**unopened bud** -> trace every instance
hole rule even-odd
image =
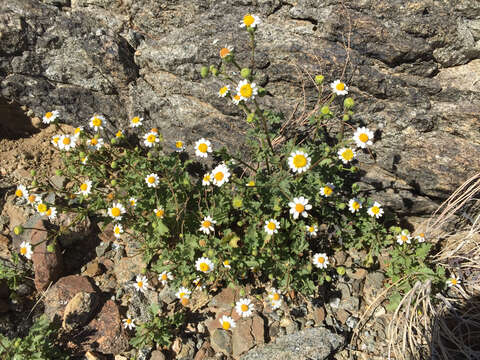
[[[325,107],[324,105],[321,109],[321,113],[325,115],[329,114],[330,112],[330,111],[329,107],[325,105]]]
[[[345,121],[345,122],[350,120],[350,116],[348,114],[344,114],[343,117],[343,121]]]
[[[203,66],[200,71],[201,76],[202,78],[206,78],[208,75],[209,70],[208,67],[204,66]]]
[[[324,80],[324,76],[322,75],[317,75],[316,74],[315,79],[316,84],[320,85],[322,84]]]
[[[259,87],[258,90],[258,95],[261,97],[265,96],[267,93],[265,89],[266,88]]]
[[[344,107],[347,109],[349,109],[353,107],[354,106],[354,102],[353,98],[349,97],[347,97],[346,99],[345,97],[344,103]]]
[[[241,70],[240,74],[242,78],[247,79],[249,78],[251,74],[251,70],[248,68],[245,68],[241,69]]]
[[[20,235],[21,234],[25,231],[24,230],[23,226],[19,225],[14,227],[14,232],[16,235]]]

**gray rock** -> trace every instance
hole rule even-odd
[[[65,330],[70,331],[77,329],[87,324],[91,318],[92,314],[96,307],[98,302],[97,296],[93,293],[85,292],[79,292],[69,301],[66,307],[64,312],[63,321],[62,325]]]
[[[272,359],[295,360],[323,360],[329,358],[344,342],[344,338],[338,334],[334,334],[325,328],[321,327],[309,328],[299,332],[277,338],[275,342],[251,350],[240,358],[240,360],[263,360]]]
[[[230,335],[228,332],[222,329],[215,329],[212,334],[210,339],[212,348],[218,353],[222,353],[226,355],[228,355],[232,354],[232,343]]]

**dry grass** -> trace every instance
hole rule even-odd
[[[443,359],[447,360],[480,359],[480,213],[480,172],[468,180],[453,194],[446,200],[426,223],[417,231],[426,233],[428,239],[440,249],[430,260],[446,268],[447,274],[453,274],[461,278],[461,286],[450,290],[447,297],[440,293],[432,296],[432,284],[428,281],[424,283],[417,282],[409,292],[405,295],[394,314],[387,332],[389,347],[388,359]]]

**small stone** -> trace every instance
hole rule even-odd
[[[232,309],[232,305],[235,301],[235,290],[230,287],[229,287],[222,289],[220,293],[213,297],[209,304],[209,306],[217,309],[221,311],[228,310]]]
[[[66,178],[63,176],[55,175],[50,178],[51,183],[56,187],[56,188],[61,190],[64,189]]]
[[[358,323],[359,319],[357,317],[351,316],[346,320],[345,324],[351,329],[355,328]]]
[[[366,277],[364,285],[363,293],[366,304],[369,305],[373,303],[379,294],[383,289],[383,282],[385,278],[384,273],[378,272],[369,273]]]
[[[340,298],[336,297],[330,300],[329,304],[332,309],[338,309],[340,305]]]
[[[95,261],[88,264],[84,273],[84,275],[91,277],[93,277],[101,274],[103,271],[102,267],[100,266],[98,262]]]
[[[325,319],[326,314],[325,311],[324,307],[323,306],[321,307],[315,307],[313,311],[313,318],[317,326],[322,324]]]
[[[142,255],[140,254],[133,257],[127,257],[121,258],[119,262],[115,264],[113,270],[119,286],[122,286],[131,281],[136,275],[141,274],[144,268],[146,268],[146,264],[144,263]]]
[[[84,292],[79,292],[69,301],[65,309],[64,313],[62,326],[65,330],[70,331],[81,327],[87,324],[90,319],[95,308],[97,304],[97,299],[94,293]]]
[[[378,317],[382,316],[386,314],[386,311],[385,307],[382,306],[378,306],[374,312],[374,316],[377,317]]]
[[[41,119],[38,117],[32,117],[31,119],[31,123],[33,127],[38,129],[39,128],[40,128],[42,123],[42,119]]]
[[[97,257],[99,257],[103,256],[108,249],[110,245],[110,243],[108,242],[101,242],[95,249],[95,250]]]
[[[211,344],[213,349],[218,353],[222,353],[228,356],[232,354],[232,343],[231,338],[228,332],[222,329],[215,329],[211,337]]]
[[[347,254],[343,251],[336,251],[334,255],[335,263],[336,266],[344,265],[345,261],[347,257]]]
[[[347,311],[343,309],[339,309],[335,314],[335,317],[340,323],[345,324],[350,315]]]
[[[237,358],[239,356],[252,348],[255,344],[254,339],[251,332],[252,320],[251,318],[246,318],[244,319],[240,319],[237,323],[236,327],[232,333],[232,343],[233,357]]]
[[[364,279],[367,276],[368,272],[366,269],[361,268],[357,268],[354,272],[353,269],[347,269],[347,274],[350,278],[360,280]]]
[[[164,354],[161,351],[157,350],[156,350],[151,353],[151,355],[150,360],[164,360],[166,359]]]

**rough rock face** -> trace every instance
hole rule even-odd
[[[219,64],[218,49],[225,44],[232,44],[239,54],[245,54],[248,44],[246,33],[239,35],[239,23],[244,14],[251,12],[259,15],[263,21],[258,36],[259,46],[255,61],[260,68],[258,82],[273,95],[262,100],[290,115],[300,101],[294,116],[300,116],[303,109],[302,87],[306,93],[306,109],[315,102],[315,89],[308,74],[324,74],[329,82],[338,78],[346,64],[344,77],[358,105],[354,123],[376,130],[375,161],[366,153],[362,156],[365,190],[374,190],[381,201],[403,214],[420,215],[434,210],[436,201],[443,199],[480,167],[479,149],[480,73],[480,49],[480,2],[473,0],[359,0],[342,4],[337,0],[186,1],[128,0],[113,2],[102,0],[40,1],[32,0],[11,0],[0,3],[0,54],[1,94],[5,98],[27,106],[38,116],[53,108],[60,109],[66,122],[84,124],[95,111],[105,114],[110,122],[107,127],[109,131],[125,126],[127,119],[135,114],[143,116],[149,124],[160,128],[168,142],[182,137],[190,145],[202,135],[214,139],[214,146],[235,143],[245,126],[236,108],[216,96],[220,82],[214,79],[201,81],[198,70],[202,64]],[[345,49],[350,44],[349,57]]]

